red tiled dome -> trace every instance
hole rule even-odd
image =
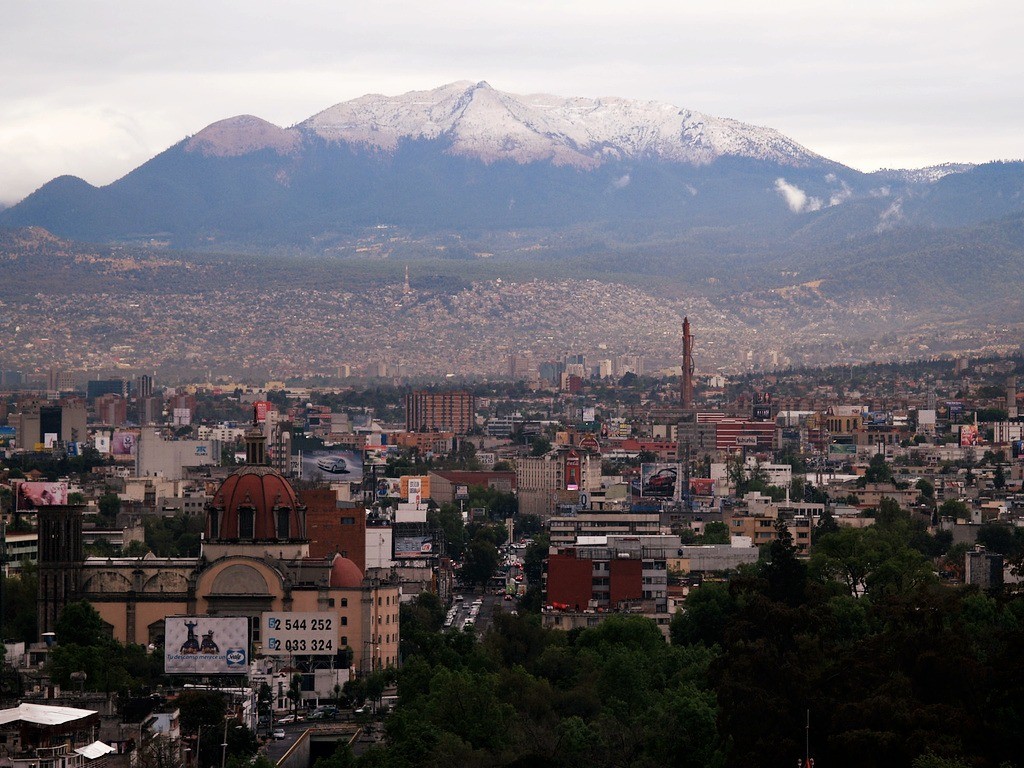
[[[279,472],[267,466],[244,466],[226,478],[208,508],[206,534],[210,541],[259,541],[302,540],[305,536],[302,509],[291,485]]]
[[[351,560],[340,555],[336,555],[332,564],[330,578],[330,587],[335,588],[357,588],[361,586],[363,579],[363,574],[355,563]]]

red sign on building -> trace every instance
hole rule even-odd
[[[579,454],[575,451],[570,451],[567,455],[565,461],[565,483],[566,490],[580,490],[581,481],[581,462]]]

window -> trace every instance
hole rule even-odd
[[[215,509],[211,509],[209,516],[210,524],[210,533],[211,539],[217,539],[219,536],[219,510]]]
[[[289,536],[289,525],[290,509],[286,508],[277,510],[277,534],[278,538],[287,539]]]
[[[239,529],[238,536],[242,539],[252,539],[254,536],[254,514],[255,510],[252,508],[240,508],[238,512],[239,518]]]
[[[355,525],[355,517],[341,517],[341,525]]]
[[[348,602],[347,598],[341,598],[341,607],[346,607],[348,606]]]
[[[348,637],[346,636],[341,636],[340,641],[342,647],[348,646]]]

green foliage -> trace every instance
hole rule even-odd
[[[953,499],[948,499],[941,504],[938,511],[939,517],[947,517],[955,519],[970,519],[970,509],[965,502]]]
[[[108,522],[104,523],[111,526],[120,510],[120,498],[116,493],[107,491],[97,499],[97,504],[100,517]]]
[[[387,723],[388,747],[375,757],[374,765],[402,766],[493,765],[642,766],[669,765],[699,766],[720,764],[722,751],[715,722],[716,700],[707,683],[707,670],[713,656],[700,648],[686,649],[668,646],[654,623],[642,618],[610,617],[598,626],[571,635],[542,628],[536,616],[497,616],[495,630],[478,643],[465,641],[453,633],[427,653],[408,661],[399,678],[399,706]]]
[[[2,623],[3,638],[27,642],[37,641],[38,570],[36,565],[26,561],[21,564],[21,568],[14,575],[8,576],[0,575],[0,589],[4,595]]]
[[[183,514],[178,514],[173,517],[145,517],[145,540],[147,547],[160,557],[197,557],[200,550],[201,534],[206,523],[202,516],[191,516]]]
[[[730,543],[730,535],[728,527],[724,522],[716,521],[707,523],[704,527],[704,532],[700,539],[699,543],[705,545],[721,545]]]
[[[186,690],[178,696],[175,702],[180,711],[180,722],[182,730],[185,734],[196,734],[201,725],[218,723],[222,722],[226,712],[226,703],[222,693],[197,690]]]
[[[864,484],[873,483],[889,483],[893,481],[892,469],[886,461],[883,454],[875,454],[870,460],[869,465],[861,479]]]
[[[676,645],[690,645],[699,643],[709,647],[723,642],[725,628],[736,612],[737,606],[727,584],[710,582],[692,590],[687,598],[684,609],[677,611],[670,624],[670,635],[672,643]]]
[[[58,642],[66,645],[93,646],[103,644],[109,637],[104,628],[104,623],[96,609],[89,603],[85,601],[69,602],[61,612],[55,627]]]
[[[552,444],[546,437],[540,435],[532,437],[530,441],[531,448],[530,455],[534,457],[538,457],[543,456],[551,450]]]
[[[466,531],[460,514],[457,508],[447,505],[439,509],[430,509],[427,513],[427,520],[431,527],[439,531],[444,543],[444,552],[453,559],[459,560],[463,557],[466,543]]]
[[[500,554],[497,547],[490,538],[482,533],[478,533],[469,544],[461,570],[461,577],[464,582],[471,584],[485,585],[493,575],[500,561]]]

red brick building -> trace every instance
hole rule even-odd
[[[314,558],[327,558],[337,553],[350,560],[363,572],[366,568],[366,516],[364,507],[338,507],[336,492],[330,489],[305,489],[297,492],[300,502],[306,506],[306,529],[309,540],[309,557]]]

